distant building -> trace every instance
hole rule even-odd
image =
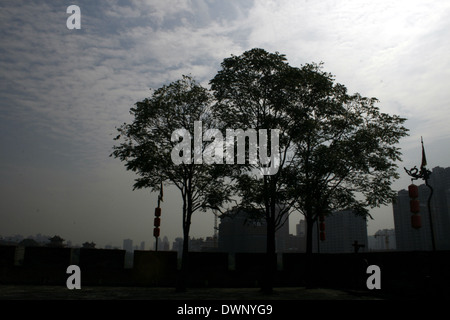
[[[303,219],[299,221],[299,222],[296,226],[296,235],[300,237],[306,237],[306,221]]]
[[[306,237],[303,235],[299,236],[290,234],[287,239],[287,248],[284,250],[287,252],[305,252],[306,250]]]
[[[427,203],[430,193],[430,189],[424,184],[418,185],[419,191],[420,210],[421,222],[421,228],[417,229],[412,228],[411,223],[410,200],[408,191],[405,189],[398,191],[397,198],[393,206],[393,211],[396,235],[397,250],[403,251],[426,250],[432,250],[432,246],[430,222]],[[431,209],[435,238],[436,250],[450,250],[450,167],[446,168],[434,167],[428,183],[433,189],[433,195],[431,199]]]
[[[259,221],[251,220],[246,212],[241,210],[235,214],[222,217],[219,227],[219,233],[218,246],[220,251],[232,253],[239,252],[266,252],[267,242],[267,228],[265,219]],[[287,220],[281,228],[277,230],[275,235],[276,241],[276,251],[281,252],[286,251],[289,247],[289,221]]]
[[[182,252],[183,248],[183,238],[179,237],[176,237],[172,245],[172,251],[174,251],[178,252],[178,257],[181,257]]]
[[[189,239],[189,252],[202,252],[209,251],[207,252],[216,251],[216,247],[214,247],[214,242],[213,237],[207,237],[206,240],[202,238],[195,238],[193,237]],[[179,237],[177,237],[174,241],[172,245],[172,251],[176,251],[178,253],[178,257],[181,257],[183,249],[183,238]],[[169,244],[168,240],[166,245],[168,246]],[[168,251],[169,249],[170,248],[166,247]]]
[[[140,244],[139,250],[145,250],[145,243],[143,240]]]
[[[133,240],[129,239],[124,239],[123,242],[123,249],[127,252],[133,252]]]
[[[218,243],[217,239],[213,236],[211,237],[206,237],[206,238],[203,242],[201,249],[202,252],[211,252],[218,251]]]
[[[161,249],[159,250],[164,251],[169,251],[170,249],[170,244],[168,239],[165,235],[162,241]]]
[[[368,236],[369,250],[370,251],[381,251],[396,250],[396,241],[395,230],[393,229],[385,229],[381,230],[378,230],[374,235],[370,236]]]
[[[204,244],[204,242],[203,238],[190,238],[189,241],[189,251],[192,252],[198,252],[202,251],[202,248]]]
[[[168,239],[167,236],[163,236],[165,237],[160,237],[158,238],[158,242],[155,241],[153,244],[153,250],[157,251],[156,250],[156,245],[158,245],[158,251],[169,251],[170,249],[170,244]]]
[[[294,235],[289,235],[288,242],[289,240],[287,251],[294,252],[306,252],[306,221],[302,218],[297,225],[296,223],[296,234]]]
[[[358,252],[363,252],[368,251],[367,221],[365,217],[355,215],[353,211],[348,210],[334,212],[330,215],[325,217],[325,231],[326,239],[323,241],[318,240],[317,224],[314,224],[313,230],[312,241],[313,252],[328,253],[350,253],[355,252],[355,242],[360,246]]]

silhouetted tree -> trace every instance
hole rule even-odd
[[[51,241],[46,245],[49,247],[64,247],[65,245],[63,243],[65,240],[59,236],[57,235],[56,235],[48,239]]]
[[[272,292],[272,276],[275,272],[275,231],[288,217],[289,212],[294,208],[304,214],[307,222],[307,254],[312,253],[312,229],[318,217],[339,209],[351,209],[358,215],[369,216],[368,208],[379,206],[390,202],[395,194],[391,188],[392,180],[398,178],[396,161],[400,160],[401,153],[395,145],[408,133],[402,125],[405,119],[380,112],[375,105],[377,99],[363,97],[359,94],[349,95],[344,85],[335,83],[332,75],[322,71],[322,64],[307,64],[299,68],[289,66],[284,55],[269,53],[262,49],[253,49],[240,55],[223,60],[222,68],[211,81],[211,88],[217,101],[213,109],[215,116],[223,122],[223,127],[229,128],[280,129],[280,162],[278,172],[274,175],[259,176],[252,174],[255,166],[244,166],[234,172],[237,180],[237,189],[242,201],[241,206],[257,212],[263,207],[267,224],[267,264],[264,291]]]
[[[157,89],[151,97],[137,103],[130,111],[135,120],[129,124],[125,123],[117,129],[119,133],[115,140],[122,138],[126,141],[114,147],[113,156],[125,162],[126,169],[136,173],[140,176],[135,180],[134,189],[149,188],[153,191],[159,191],[162,183],[176,186],[180,191],[182,199],[182,217],[183,243],[182,262],[180,276],[177,286],[177,290],[182,291],[186,289],[186,280],[188,268],[188,248],[192,214],[199,210],[220,209],[221,205],[228,200],[231,194],[230,184],[225,183],[223,172],[224,166],[216,166],[198,162],[194,163],[193,159],[201,158],[207,146],[205,141],[202,141],[203,131],[212,128],[216,128],[214,120],[209,111],[212,96],[190,76],[183,76],[183,78]],[[197,121],[202,121],[202,129],[198,133],[198,125]],[[180,161],[182,163],[174,163],[173,157]],[[190,140],[194,133],[194,143]],[[185,129],[185,132],[176,130]],[[178,131],[179,135],[173,134]]]
[[[82,244],[82,248],[93,249],[95,248],[96,244],[91,241],[92,242],[85,242]]]
[[[41,245],[36,241],[34,239],[28,238],[26,239],[24,239],[21,241],[19,243],[20,246],[29,247],[36,247]]]
[[[359,94],[349,95],[344,85],[335,83],[332,75],[322,71],[322,65],[309,64],[297,70],[292,82],[297,84],[298,92],[293,98],[297,100],[296,104],[301,113],[300,117],[291,116],[295,121],[295,129],[292,133],[295,146],[292,161],[293,165],[289,168],[291,175],[290,192],[301,195],[295,205],[305,216],[308,227],[307,251],[312,252],[311,235],[312,225],[320,215],[326,215],[333,210],[351,209],[358,215],[369,216],[368,209],[389,203],[395,198],[395,191],[391,189],[392,181],[398,178],[396,162],[401,160],[401,151],[396,145],[402,137],[406,136],[408,130],[402,125],[406,119],[393,115],[382,113],[376,105],[378,99],[363,97]]]
[[[267,230],[267,257],[264,280],[262,284],[262,290],[268,293],[272,292],[273,282],[273,277],[276,271],[276,257],[275,236],[276,230],[282,226],[288,218],[292,205],[295,201],[295,195],[286,193],[286,183],[287,179],[284,168],[289,165],[290,149],[293,141],[289,133],[292,129],[293,122],[288,115],[288,110],[291,106],[291,88],[287,85],[292,68],[287,64],[285,56],[278,53],[269,53],[262,49],[256,48],[239,55],[224,59],[221,65],[222,68],[210,82],[215,97],[217,101],[213,108],[214,116],[221,121],[221,126],[228,129],[257,130],[265,129],[269,131],[279,130],[278,150],[272,148],[272,135],[267,150],[267,156],[270,150],[271,161],[269,166],[276,167],[275,174],[262,174],[258,169],[268,167],[261,160],[261,153],[266,151],[261,149],[261,140],[258,134],[256,143],[249,140],[245,165],[236,166],[232,173],[236,180],[236,191],[241,200],[239,207],[245,211],[254,218],[258,216],[266,220]],[[250,164],[249,151],[252,147],[258,151],[259,158],[256,163]],[[276,155],[280,161],[275,160]]]
[[[294,206],[305,216],[307,224],[307,252],[310,256],[312,249],[312,232],[314,224],[321,215],[325,216],[336,210],[351,209],[357,215],[370,217],[368,209],[391,203],[395,196],[395,192],[391,187],[393,180],[398,178],[396,161],[401,160],[401,151],[396,145],[402,137],[406,136],[408,130],[402,125],[406,119],[393,115],[382,113],[376,105],[378,99],[363,97],[359,94],[349,95],[345,86],[335,82],[332,75],[322,71],[322,64],[308,64],[294,71],[290,83],[298,88],[293,98],[296,106],[291,117],[295,122],[295,129],[291,132],[295,146],[292,161],[293,165],[289,167],[291,181],[288,185],[290,194],[300,195]]]

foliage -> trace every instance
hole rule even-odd
[[[234,208],[248,212],[250,220],[264,218],[267,223],[267,282],[264,288],[271,290],[271,276],[276,268],[275,251],[275,233],[289,217],[290,212],[297,210],[305,216],[307,223],[307,252],[312,252],[312,228],[318,217],[338,210],[351,209],[357,215],[370,216],[368,209],[390,203],[396,193],[391,189],[393,180],[398,178],[396,162],[402,159],[400,149],[396,146],[408,130],[403,125],[406,119],[381,112],[377,106],[378,100],[348,93],[345,86],[336,82],[332,74],[323,71],[323,64],[310,63],[297,68],[289,65],[284,55],[255,48],[242,54],[224,59],[216,76],[210,81],[211,93],[187,76],[155,91],[151,98],[139,102],[130,110],[135,120],[130,124],[124,123],[118,130],[124,142],[114,147],[113,156],[125,162],[126,168],[138,174],[134,188],[149,188],[153,191],[158,191],[162,182],[175,185],[180,191],[183,199],[183,229],[185,241],[183,255],[186,251],[192,212],[211,208],[219,210],[236,195],[241,202]],[[172,141],[173,131],[182,128],[195,133],[195,121],[202,121],[204,131],[217,128],[225,137],[227,130],[279,130],[278,149],[261,150],[261,135],[246,147],[246,160],[250,160],[250,150],[257,150],[260,161],[256,163],[237,164],[237,148],[234,153],[234,164],[223,165],[186,163],[174,164],[170,155],[179,141]],[[274,152],[279,156],[278,172],[271,175],[261,175],[257,169],[268,165],[261,162],[261,154],[269,150],[273,159]],[[207,144],[203,140],[200,151],[189,144],[188,155],[198,156],[206,150]],[[272,136],[268,145],[275,145]]]
[[[123,138],[123,142],[114,147],[114,151],[111,155],[125,162],[126,169],[135,172],[139,177],[135,180],[134,189],[149,188],[153,191],[159,191],[163,184],[176,186],[180,191],[183,203],[182,212],[182,219],[184,240],[182,270],[187,271],[187,257],[189,234],[192,214],[198,210],[218,209],[231,198],[231,189],[222,170],[225,166],[203,165],[195,164],[191,161],[178,164],[174,163],[171,156],[172,152],[179,141],[172,138],[173,132],[179,129],[185,129],[190,133],[194,132],[195,121],[202,121],[203,129],[215,128],[215,123],[209,111],[211,100],[211,95],[191,77],[185,76],[181,79],[154,91],[152,97],[136,103],[130,112],[134,117],[133,122],[129,124],[125,123],[117,129],[119,133],[115,140]],[[201,153],[205,150],[206,144],[202,142],[200,151],[192,148],[190,154],[195,156],[194,152]],[[191,147],[191,141],[187,141]]]
[[[222,68],[211,81],[211,88],[217,101],[213,108],[214,115],[227,127],[256,128],[280,129],[280,167],[276,175],[260,177],[250,174],[255,167],[247,166],[236,173],[236,191],[241,199],[241,206],[253,213],[255,208],[264,209],[268,227],[268,253],[274,253],[274,235],[276,228],[281,226],[293,208],[304,214],[307,222],[307,253],[312,251],[312,227],[319,215],[326,215],[335,210],[351,209],[356,215],[369,216],[369,208],[391,203],[395,193],[391,188],[393,179],[398,178],[396,162],[400,160],[401,153],[396,145],[402,137],[406,136],[408,131],[403,125],[405,119],[398,116],[382,113],[376,105],[378,99],[364,97],[359,94],[349,95],[345,86],[335,82],[333,75],[323,71],[323,64],[310,63],[297,68],[289,65],[284,55],[269,53],[262,49],[252,49],[239,56],[233,56],[223,60]]]
[[[289,184],[290,194],[301,194],[295,204],[296,208],[305,215],[309,226],[321,215],[327,215],[332,211],[351,209],[357,215],[370,216],[368,209],[390,203],[396,195],[391,188],[393,180],[398,178],[396,161],[401,160],[401,151],[396,145],[402,137],[406,136],[408,131],[403,125],[405,119],[398,116],[382,113],[376,105],[378,99],[363,97],[359,94],[350,95],[342,84],[334,83],[333,76],[322,71],[322,65],[309,64],[296,71],[297,75],[293,78],[298,84],[298,94],[292,116],[295,120],[297,130],[292,131],[295,153],[292,159],[293,166],[288,168],[292,179]],[[303,116],[297,117],[298,111]]]

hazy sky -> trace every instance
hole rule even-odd
[[[149,96],[150,90],[179,79],[184,74],[191,74],[205,85],[217,72],[223,59],[256,47],[285,54],[290,65],[297,66],[310,62],[325,62],[324,69],[335,75],[337,81],[347,86],[350,92],[378,98],[381,111],[406,117],[410,135],[401,141],[404,162],[399,164],[402,178],[395,183],[395,190],[403,189],[411,182],[402,168],[421,164],[420,135],[424,138],[429,167],[450,167],[450,126],[448,122],[450,94],[450,1],[245,1],[222,0],[96,1],[0,1],[0,7],[0,236],[56,234],[77,244],[93,240],[99,248],[107,244],[121,246],[124,238],[151,243],[156,196],[147,190],[132,191],[134,174],[126,171],[122,162],[110,157],[117,125],[131,121],[129,110],[135,102]],[[166,189],[162,212],[161,235],[168,236],[170,241],[181,234],[180,196],[177,190]],[[193,216],[192,236],[203,237],[213,235],[213,214],[199,212]],[[369,222],[369,235],[383,228],[393,228],[393,209],[389,206],[372,212],[374,220]],[[81,29],[68,30],[66,8],[73,3],[81,8]],[[295,214],[291,220],[291,233],[301,216]]]

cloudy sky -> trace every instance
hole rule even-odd
[[[109,244],[121,247],[123,238],[152,243],[153,219],[157,196],[147,190],[131,191],[134,177],[118,159],[110,158],[116,126],[131,121],[129,110],[135,103],[150,95],[149,90],[177,80],[184,74],[190,74],[205,85],[217,72],[223,59],[256,47],[285,54],[290,64],[296,67],[309,62],[325,62],[324,69],[332,74],[352,92],[379,99],[381,111],[406,117],[410,135],[401,141],[404,162],[399,163],[400,168],[421,165],[420,135],[424,138],[429,167],[450,167],[450,126],[448,122],[450,94],[450,3],[446,1],[281,1],[246,0],[60,1],[2,0],[0,6],[0,234],[4,237],[14,235],[57,234],[77,245],[92,240],[99,247]],[[182,233],[178,191],[166,189],[160,233],[171,241]],[[383,228],[393,228],[392,208],[388,206],[372,211],[374,220],[369,222],[369,235]],[[212,214],[196,213],[193,218],[192,235],[199,238],[212,235],[214,222]],[[81,8],[81,30],[66,28],[67,7],[73,4]],[[395,183],[395,190],[403,189],[411,182],[401,168],[402,178]],[[291,220],[291,233],[300,218],[295,214]]]

